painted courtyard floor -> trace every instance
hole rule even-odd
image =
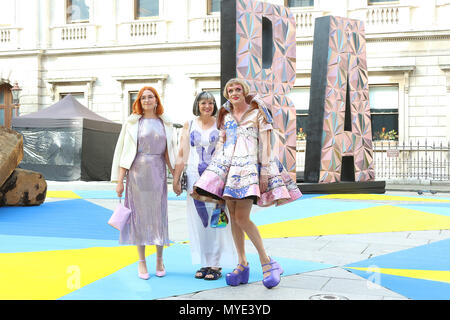
[[[260,230],[267,252],[282,265],[285,271],[279,286],[269,290],[262,285],[262,272],[255,249],[248,240],[246,244],[251,270],[249,284],[236,287],[227,286],[224,277],[216,281],[197,280],[193,276],[199,266],[191,263],[185,211],[186,206],[185,197],[169,193],[169,232],[172,244],[164,249],[164,259],[167,275],[161,278],[155,276],[155,248],[147,247],[148,267],[151,277],[147,282],[137,278],[137,252],[135,246],[118,246],[118,231],[108,225],[107,221],[118,201],[114,194],[114,185],[107,183],[50,183],[45,203],[37,207],[0,207],[0,300],[143,300],[166,299],[201,300],[303,300],[326,299],[373,300],[450,300],[450,193],[421,194],[399,191],[378,195],[306,195],[298,201],[278,207],[254,208],[251,217]],[[232,269],[223,268],[224,275]]]

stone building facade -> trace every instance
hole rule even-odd
[[[45,108],[70,93],[91,110],[114,121],[121,122],[128,116],[131,104],[138,90],[145,85],[152,85],[160,92],[166,112],[175,122],[182,123],[192,117],[192,104],[195,94],[202,90],[211,90],[220,102],[220,0],[0,0],[0,125],[10,102],[9,91],[16,81],[21,88],[20,115]],[[295,16],[297,24],[297,76],[295,86],[290,96],[297,108],[299,130],[305,126],[308,111],[314,25],[315,17],[334,15],[365,21],[371,106],[375,133],[394,130],[399,141],[420,141],[426,139],[437,143],[450,141],[450,18],[450,0],[408,0],[388,1],[366,0],[265,0],[270,3],[288,6]]]

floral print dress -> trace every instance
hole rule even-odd
[[[267,206],[285,203],[298,199],[302,196],[301,192],[281,163],[266,155],[270,160],[267,166],[261,167],[262,152],[260,142],[261,135],[272,129],[272,118],[265,103],[256,95],[252,100],[249,110],[244,114],[239,122],[232,114],[231,105],[227,102],[223,107],[229,112],[225,114],[219,135],[219,141],[212,159],[208,166],[195,184],[192,196],[203,201],[219,201],[227,199],[253,199],[254,203],[260,206]],[[263,190],[260,185],[260,174],[268,174],[268,186]]]

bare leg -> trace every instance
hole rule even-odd
[[[156,270],[161,271],[165,270],[164,269],[163,258],[163,250],[164,246],[158,246],[158,245],[156,246],[157,252],[157,257],[156,266]]]
[[[233,237],[235,240],[236,248],[238,252],[239,262],[245,266],[247,262],[245,255],[245,232],[259,253],[260,264],[266,264],[270,262],[270,258],[267,256],[260,233],[255,224],[250,219],[250,214],[253,201],[249,199],[238,200],[234,201],[233,212],[232,216],[230,212],[232,223],[232,229]],[[262,268],[264,272],[272,267],[268,265]],[[269,272],[264,273],[264,277],[270,276]]]
[[[262,239],[258,229],[254,223],[250,219],[250,213],[252,205],[252,200],[247,199],[236,201],[235,214],[235,221],[239,226],[247,235],[257,250],[259,255],[260,262],[263,264],[270,262],[270,260],[266,253],[264,248]]]
[[[138,253],[139,259],[138,269],[139,273],[144,273],[142,274],[148,273],[145,258],[146,260],[145,253],[145,246],[137,246]]]
[[[244,232],[241,228],[237,223],[235,215],[236,201],[234,200],[227,200],[226,203],[230,214],[231,228],[233,238],[236,248],[238,256],[238,263],[244,266],[247,266],[247,261],[245,253],[245,236]],[[238,268],[242,270],[243,268],[239,266]],[[239,272],[236,269],[235,273]]]

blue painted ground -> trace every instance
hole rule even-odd
[[[0,253],[37,252],[60,250],[81,249],[95,247],[118,247],[119,232],[107,224],[112,211],[82,199],[60,201],[48,202],[36,207],[1,207],[0,212]],[[216,281],[207,281],[194,278],[195,271],[201,266],[192,266],[189,245],[176,244],[164,249],[164,261],[167,272],[166,277],[160,278],[153,275],[149,281],[143,281],[137,277],[137,263],[132,264],[110,275],[100,279],[65,296],[60,299],[105,300],[132,299],[153,299],[184,294],[227,286],[225,280],[225,274],[233,270],[224,268],[222,278]],[[273,257],[284,267],[284,276],[332,267],[331,265],[285,258]],[[258,256],[249,254],[248,258],[251,268],[250,278],[249,282],[261,281],[263,277]],[[148,256],[148,266],[150,273],[155,264],[155,254]]]
[[[190,250],[188,245],[177,244],[164,249],[164,262],[167,273],[165,277],[160,278],[155,276],[154,271],[156,260],[155,254],[146,259],[151,278],[147,281],[139,279],[137,275],[137,263],[128,266],[108,276],[82,288],[61,298],[63,300],[94,300],[103,299],[101,300],[155,299],[191,293],[206,290],[226,287],[225,274],[232,271],[232,269],[223,268],[223,277],[215,281],[208,281],[201,279],[195,279],[194,275],[196,270],[201,266],[193,266],[191,263]],[[311,271],[332,267],[331,265],[276,257],[272,257],[281,264],[284,270],[284,276]],[[250,267],[250,275],[249,282],[262,281],[263,276],[258,256],[254,254],[249,254],[248,259]],[[215,299],[212,295],[210,299]]]
[[[444,240],[421,246],[388,254],[379,256],[366,260],[350,264],[344,267],[379,268],[406,269],[411,270],[423,270],[450,271],[450,239]],[[368,272],[359,270],[349,269],[348,270],[364,278],[373,279],[377,279],[382,286],[414,300],[446,300],[450,299],[450,283],[446,282],[426,280],[380,273],[374,276],[373,272]]]

